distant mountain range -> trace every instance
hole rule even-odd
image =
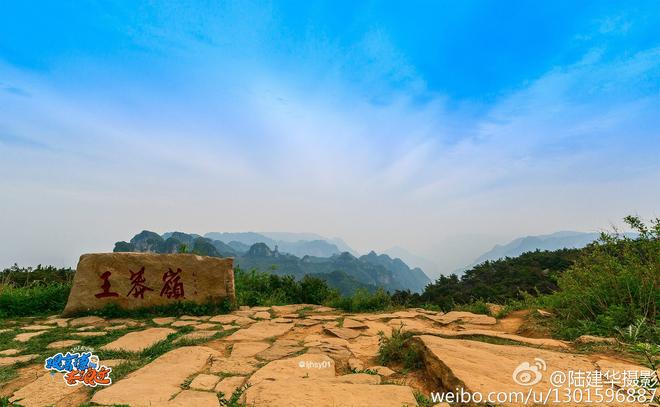
[[[512,258],[520,255],[523,253],[538,250],[544,251],[545,250],[551,251],[566,248],[581,248],[596,240],[600,237],[600,233],[594,232],[585,232],[561,231],[552,234],[522,237],[514,240],[504,245],[497,245],[487,252],[476,258],[472,264],[465,269],[489,260],[496,260],[508,257]],[[625,234],[627,235],[634,236],[634,234]]]
[[[251,232],[229,233],[212,232],[204,235],[207,239],[225,241],[231,246],[243,248],[248,247],[256,243],[264,243],[273,249],[277,247],[278,251],[295,255],[299,257],[307,255],[322,257],[328,257],[346,251],[353,252],[345,243],[339,239],[334,240],[343,243],[341,250],[334,242],[331,242],[318,235],[310,234],[278,233],[263,233],[265,234]]]
[[[419,268],[411,268],[401,259],[373,252],[357,257],[341,239],[325,240],[320,236],[311,234],[276,233],[263,234],[251,232],[237,233],[208,233],[204,236],[179,232],[172,232],[161,235],[150,231],[143,231],[133,237],[129,242],[121,241],[115,244],[114,252],[142,252],[173,253],[180,252],[185,244],[186,250],[203,255],[218,257],[234,257],[236,266],[246,270],[255,269],[281,275],[292,275],[298,279],[307,274],[312,274],[326,280],[332,286],[347,294],[358,288],[365,288],[371,290],[382,287],[389,291],[402,290],[421,292],[430,281],[427,275]],[[342,252],[339,247],[348,249]]]
[[[395,246],[383,252],[393,258],[399,258],[411,267],[417,267],[422,269],[427,276],[436,277],[440,275],[442,270],[440,266],[432,260],[422,256],[413,253],[399,246]]]

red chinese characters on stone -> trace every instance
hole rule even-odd
[[[115,292],[110,292],[111,284],[108,278],[113,274],[109,271],[107,271],[102,274],[99,277],[103,280],[103,284],[101,286],[102,291],[94,295],[96,298],[117,297],[120,295]]]
[[[132,286],[130,290],[127,295],[127,297],[131,295],[135,298],[139,298],[143,299],[145,291],[153,291],[153,289],[145,285],[146,280],[144,276],[145,267],[143,265],[138,272],[134,272],[129,269],[129,271],[131,274],[130,278]]]
[[[185,298],[183,284],[181,280],[181,276],[182,270],[178,267],[175,273],[170,267],[167,272],[164,273],[162,279],[164,283],[163,287],[160,293],[161,298],[163,296],[174,299],[181,298]]]

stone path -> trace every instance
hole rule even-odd
[[[211,348],[201,347],[182,347],[171,351],[161,356],[146,366],[141,368],[126,378],[96,392],[91,401],[96,403],[109,405],[116,404],[127,404],[133,407],[165,405],[170,399],[181,391],[180,385],[185,381],[187,377],[203,369],[207,364],[209,360],[216,352]]]
[[[26,342],[35,337],[43,334],[47,332],[48,331],[37,331],[35,332],[30,332],[17,334],[14,339],[15,341],[22,342]]]
[[[232,341],[253,341],[264,340],[273,337],[280,336],[287,332],[293,328],[293,324],[285,324],[263,321],[265,322],[257,322],[249,326],[250,327],[240,329],[228,337],[227,340]]]
[[[110,350],[137,352],[141,351],[151,346],[160,341],[166,339],[168,335],[177,332],[173,329],[167,328],[150,328],[142,331],[130,332],[118,339],[101,347],[101,349]]]
[[[16,363],[19,363],[28,361],[33,359],[37,357],[39,355],[31,354],[27,354],[29,355],[14,356],[4,357],[0,357],[0,367],[10,366]]]
[[[228,315],[206,316],[159,317],[140,320],[85,317],[70,319],[53,316],[43,320],[32,319],[14,326],[15,338],[7,349],[0,349],[0,367],[31,362],[28,367],[18,369],[18,378],[0,386],[0,394],[26,406],[77,405],[88,402],[104,405],[157,406],[219,406],[235,394],[249,406],[416,406],[415,393],[429,396],[430,392],[461,388],[467,391],[520,391],[522,387],[513,381],[513,372],[523,363],[542,359],[547,370],[600,371],[606,377],[608,371],[645,370],[633,362],[611,356],[578,354],[571,343],[548,338],[530,338],[521,333],[521,314],[512,322],[464,312],[439,313],[418,308],[386,313],[343,314],[327,307],[294,304],[285,306],[243,308]],[[101,361],[114,368],[139,360],[145,364],[107,387],[100,388],[91,396],[84,386],[67,387],[60,374],[51,375],[43,370],[43,361],[33,351],[32,338],[67,328],[66,334],[43,346],[55,353],[93,342],[98,351],[134,352],[131,358]],[[407,372],[401,364],[381,365],[377,358],[380,335],[387,337],[397,330],[415,334],[411,345],[420,350],[424,368]],[[162,341],[172,341],[172,349],[153,359],[141,359],[141,352]],[[549,376],[545,376],[531,388],[543,391],[550,389]]]
[[[48,347],[46,348],[53,349],[60,349],[69,348],[79,344],[82,341],[78,340],[61,340],[63,341],[58,341],[52,342],[46,346]]]
[[[52,375],[49,373],[44,373],[35,380],[29,384],[15,392],[10,399],[11,402],[18,402],[21,406],[28,407],[40,407],[58,404],[58,405],[67,404],[65,398],[71,400],[71,396],[78,393],[78,397],[74,398],[79,400],[85,390],[80,386],[69,386],[65,385],[62,373],[56,373]]]

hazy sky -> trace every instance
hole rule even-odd
[[[435,260],[448,271],[465,264],[490,247],[522,235],[606,228],[631,212],[647,218],[660,215],[660,9],[657,2],[558,1],[532,2],[392,2],[215,2],[56,2],[2,1],[0,13],[0,268],[14,263],[74,265],[80,253],[111,250],[114,243],[145,229],[157,231],[293,231],[341,237],[358,250],[383,250],[396,245]]]

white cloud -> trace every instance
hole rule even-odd
[[[466,232],[495,239],[566,229],[592,230],[635,210],[648,216],[658,198],[659,164],[647,161],[658,154],[658,94],[648,87],[658,79],[658,48],[612,62],[596,51],[573,66],[556,68],[497,102],[486,114],[477,115],[465,110],[448,109],[442,94],[423,105],[412,100],[425,88],[422,78],[378,31],[363,44],[375,57],[367,75],[398,78],[407,84],[375,102],[344,75],[340,58],[318,84],[262,71],[257,75],[219,79],[214,76],[193,80],[175,100],[139,87],[130,95],[107,94],[97,97],[47,85],[48,80],[1,67],[13,86],[29,91],[31,98],[1,93],[0,129],[12,136],[32,140],[49,148],[11,145],[0,140],[2,187],[11,196],[0,204],[0,228],[20,232],[0,250],[0,263],[60,261],[72,263],[81,251],[111,249],[112,243],[145,228],[161,232],[177,229],[200,233],[216,230],[270,230],[309,231],[343,238],[360,250],[381,249],[397,245],[421,252],[451,270],[470,260],[470,249],[460,253],[439,244]],[[337,56],[332,43],[318,53]],[[247,85],[237,91],[226,83],[234,80]],[[474,245],[474,258],[485,244],[481,240]]]

